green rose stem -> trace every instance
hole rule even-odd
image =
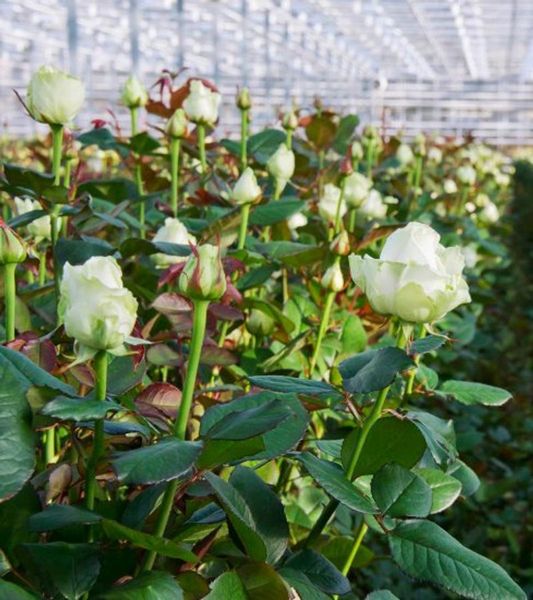
[[[39,254],[39,259],[38,280],[39,286],[42,287],[46,280],[46,249],[43,249]]]
[[[249,109],[241,109],[241,129],[240,152],[240,160],[241,172],[245,169],[247,165],[247,142],[248,138],[249,116]]]
[[[352,564],[355,559],[364,538],[368,530],[368,525],[362,520],[355,537],[353,545],[347,558],[346,559],[341,571],[344,576],[346,576],[350,570]]]
[[[420,362],[420,355],[417,355],[415,358],[416,367],[409,371],[408,377],[402,400],[402,404],[410,396],[412,395],[414,386],[414,382],[417,372],[417,368]],[[426,329],[423,325],[419,334],[419,339],[423,339],[427,333]]]
[[[174,428],[174,435],[181,439],[185,439],[193,397],[194,390],[205,333],[209,300],[194,300],[193,305],[193,325],[188,364],[182,394],[182,398]],[[157,537],[162,537],[166,529],[173,505],[175,496],[178,486],[178,480],[173,480],[167,487],[164,494],[158,518],[153,535]],[[151,571],[158,553],[151,550],[147,555],[142,570]]]
[[[380,391],[368,417],[365,420],[361,429],[357,442],[346,471],[346,475],[349,480],[352,480],[365,443],[370,431],[374,425],[381,417],[386,399],[391,386],[390,385]],[[312,544],[320,535],[339,505],[339,500],[331,499],[311,530],[307,538],[303,541],[302,546],[306,547]],[[402,347],[404,341],[402,329],[400,325],[397,341],[397,347]]]
[[[205,174],[207,170],[207,165],[205,145],[205,125],[202,123],[197,123],[197,142],[201,166],[201,170],[202,174]]]
[[[135,153],[134,156],[135,163],[134,170],[134,177],[137,190],[140,198],[139,210],[140,236],[143,240],[145,237],[145,202],[143,198],[144,192],[140,159]],[[132,138],[136,136],[138,132],[138,107],[130,107],[131,133]]]
[[[309,367],[309,375],[312,376],[315,368],[322,341],[329,325],[330,315],[332,307],[336,294],[334,291],[328,291],[323,309],[322,316],[316,341]],[[340,257],[336,257],[337,262]]]
[[[6,343],[15,340],[15,318],[16,296],[16,279],[15,275],[17,263],[6,263],[4,266],[4,290],[5,312],[5,321]]]
[[[52,171],[54,178],[54,186],[59,186],[61,182],[60,170],[62,153],[63,135],[64,130],[62,125],[55,124],[50,126],[52,131]],[[59,215],[60,205],[54,204],[50,215],[51,225],[51,238],[53,257],[54,285],[56,298],[57,303],[59,296],[59,267],[57,261],[55,248],[60,231]]]
[[[180,138],[171,137],[170,144],[171,174],[171,206],[173,215],[176,219],[178,215],[179,166],[180,150],[181,141]]]
[[[464,183],[461,187],[461,192],[459,198],[459,202],[457,208],[457,214],[460,216],[463,211],[469,196],[470,186],[465,184]]]
[[[248,225],[251,203],[246,203],[241,206],[240,217],[240,223],[238,241],[237,249],[240,250],[244,248],[246,237]]]
[[[87,509],[93,510],[94,506],[96,489],[96,470],[97,464],[104,451],[104,419],[99,419],[94,421],[94,433],[93,448],[86,467],[85,490],[85,504]],[[97,400],[104,401],[106,397],[107,385],[108,357],[106,350],[99,350],[94,359],[95,381],[95,392]],[[89,535],[89,541],[92,541],[92,530]]]
[[[374,163],[375,157],[375,144],[374,140],[369,140],[366,153],[366,165],[367,177],[372,180],[372,171]]]
[[[289,150],[292,150],[292,144],[293,130],[289,128],[286,131],[286,145]]]

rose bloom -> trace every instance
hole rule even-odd
[[[85,358],[92,356],[99,350],[106,350],[112,353],[120,354],[123,350],[123,344],[131,334],[136,321],[138,304],[131,292],[123,286],[121,269],[114,258],[94,256],[81,265],[74,266],[67,262],[64,266],[60,289],[60,297],[58,311],[67,335],[75,339],[78,345],[77,353]]]
[[[352,277],[355,283],[362,289],[373,309],[378,313],[396,316],[406,322],[417,323],[431,323],[440,319],[456,307],[471,300],[467,284],[462,276],[465,259],[460,247],[445,248],[439,243],[440,235],[427,225],[417,222],[413,222],[397,230],[387,238],[378,260],[367,255],[363,257],[351,255],[349,259]]]
[[[187,229],[183,223],[176,218],[169,217],[165,219],[164,225],[156,232],[152,242],[163,242],[172,244],[183,245],[196,244],[196,237],[188,233]],[[161,253],[157,253],[151,256],[153,261],[158,267],[165,268],[173,264],[184,262],[187,260],[187,256],[179,256]]]
[[[369,219],[381,219],[385,217],[387,213],[387,204],[385,204],[379,191],[372,189],[367,197],[357,211],[357,216],[363,216]]]
[[[254,171],[251,167],[247,167],[240,176],[232,190],[231,196],[235,203],[241,205],[255,202],[261,195],[262,191],[258,184]]]
[[[334,223],[336,219],[337,212],[339,209],[341,218],[347,213],[347,204],[341,196],[341,189],[332,183],[329,183],[324,186],[323,194],[318,203],[318,209],[321,216],[329,222]]]
[[[266,167],[271,176],[278,181],[284,182],[285,184],[290,180],[294,173],[295,167],[295,157],[293,152],[283,142],[270,157],[267,162]]]
[[[344,198],[348,205],[355,207],[359,207],[368,196],[372,187],[372,183],[371,180],[361,173],[355,172],[348,175],[344,181]]]

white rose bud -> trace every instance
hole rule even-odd
[[[288,218],[287,222],[289,229],[294,230],[305,226],[308,224],[308,220],[305,214],[301,212],[298,212],[293,214]]]
[[[259,309],[252,309],[246,321],[246,328],[251,334],[262,337],[270,335],[274,330],[276,323],[272,317]]]
[[[440,164],[442,161],[443,155],[441,149],[437,147],[433,146],[429,149],[428,154],[428,161],[434,164]]]
[[[344,286],[344,279],[340,265],[338,261],[335,261],[325,272],[322,278],[321,283],[322,287],[326,289],[334,292],[338,292],[342,290]]]
[[[351,146],[351,156],[352,160],[357,161],[363,160],[362,159],[364,155],[364,150],[362,144],[358,141],[354,141]]]
[[[0,265],[23,263],[27,257],[27,249],[24,240],[0,218]]]
[[[462,165],[457,170],[457,177],[462,184],[470,186],[474,184],[476,180],[476,172],[474,168],[470,165]]]
[[[223,267],[220,256],[220,250],[215,246],[208,244],[204,244],[193,249],[193,254],[189,257],[181,274],[179,280],[179,289],[181,293],[192,300],[206,300],[210,301],[220,299],[226,291],[227,284]]]
[[[444,180],[443,187],[446,194],[453,194],[457,193],[458,190],[456,182],[452,179],[448,179],[450,178]]]
[[[124,86],[121,98],[124,105],[130,109],[144,107],[148,101],[148,94],[145,88],[135,75],[130,75],[127,80]]]
[[[181,138],[186,137],[187,133],[187,128],[188,122],[184,109],[178,108],[169,119],[166,126],[166,132],[169,137],[176,138]]]
[[[402,165],[407,165],[411,163],[414,159],[414,154],[410,146],[402,142],[397,149],[396,153],[396,157]]]
[[[440,238],[439,234],[427,225],[413,221],[405,227],[395,231],[386,241],[379,259],[375,259],[367,255],[363,257],[353,255],[349,257],[352,278],[363,291],[374,310],[385,315],[394,315],[407,322],[429,323],[439,320],[456,307],[464,303],[470,302],[468,287],[462,276],[464,265],[464,255],[459,247],[444,248],[439,242]]]
[[[27,89],[26,105],[31,115],[35,120],[52,125],[63,125],[72,121],[82,107],[85,97],[84,85],[80,80],[65,72],[56,69],[52,67],[42,66],[33,75]]]
[[[290,180],[294,173],[295,167],[295,156],[292,150],[288,149],[284,142],[282,143],[269,159],[266,165],[267,169],[273,178],[277,181],[283,183],[283,187]]]
[[[387,212],[387,204],[385,204],[379,191],[372,189],[357,211],[357,216],[361,215],[371,219],[381,219],[385,217]]]
[[[37,243],[38,242],[43,239],[51,239],[51,220],[49,215],[45,215],[34,220],[26,226],[27,230]],[[18,216],[26,213],[43,209],[39,201],[26,198],[15,197],[14,200]]]
[[[283,116],[282,123],[283,128],[288,131],[294,131],[297,129],[299,121],[297,116],[294,110],[290,110]]]
[[[332,183],[329,183],[324,186],[323,194],[318,203],[318,209],[321,216],[328,221],[335,224],[337,212],[339,209],[341,218],[347,213],[347,204],[341,196],[341,189]]]
[[[189,93],[182,104],[189,120],[195,123],[212,125],[218,120],[218,111],[221,98],[220,94],[211,90],[207,87],[199,80],[191,80],[189,87]]]
[[[167,217],[163,225],[156,233],[152,241],[155,242],[162,242],[180,245],[196,244],[196,239],[193,235],[189,234],[185,225],[175,218]],[[187,261],[187,257],[177,256],[160,253],[152,254],[152,259],[158,267],[165,268],[173,264],[176,264]]]
[[[367,197],[372,187],[372,182],[364,175],[357,172],[353,172],[344,179],[344,199],[346,200],[347,204],[353,207],[359,207]]]
[[[330,250],[334,253],[340,256],[346,256],[351,252],[351,247],[348,233],[344,229],[333,239],[330,245]]]
[[[235,203],[241,205],[252,203],[256,201],[261,196],[262,191],[258,184],[254,171],[251,167],[247,167],[240,176],[232,190],[231,196]]]
[[[121,269],[113,257],[92,257],[82,265],[74,266],[67,262],[64,266],[60,289],[59,314],[68,335],[78,342],[78,352],[86,358],[100,350],[106,350],[113,353],[121,353],[124,343],[131,334],[136,321],[138,304],[131,292],[123,286]]]
[[[252,107],[252,102],[249,90],[247,87],[243,87],[243,88],[239,90],[236,97],[236,101],[237,107],[241,110],[248,110]]]
[[[487,223],[494,223],[498,221],[500,217],[499,211],[497,207],[493,202],[489,200],[482,208],[479,214],[479,218],[483,221]]]

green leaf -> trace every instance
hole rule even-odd
[[[416,380],[420,382],[426,389],[433,390],[436,388],[439,382],[439,377],[437,372],[429,367],[423,364],[419,364],[416,371]]]
[[[229,463],[231,464],[240,461],[253,458],[259,460],[266,448],[263,436],[258,436],[243,440],[216,440],[210,439],[206,440],[204,447],[197,462],[197,467],[201,469],[211,469],[215,467]]]
[[[511,399],[512,395],[504,389],[497,387],[475,382],[468,382],[452,380],[448,380],[440,386],[438,391],[450,395],[460,402],[467,405],[478,404],[482,404],[488,406],[501,406]]]
[[[237,289],[242,292],[252,288],[260,286],[269,279],[273,272],[277,270],[277,266],[272,264],[267,264],[250,270],[241,277],[238,278],[236,284]]]
[[[263,165],[267,162],[271,155],[277,150],[280,145],[285,142],[286,136],[283,131],[275,129],[265,129],[262,131],[253,135],[248,138],[247,148],[248,154],[253,156],[256,161]]]
[[[390,546],[393,557],[403,571],[417,579],[429,581],[464,597],[482,600],[499,600],[503,598],[507,600],[525,600],[527,596],[499,565],[465,547],[436,524],[428,521],[401,522],[390,534]]]
[[[437,469],[429,468],[418,468],[413,471],[425,480],[427,484],[431,487],[432,493],[431,515],[440,512],[451,506],[460,495],[462,487],[461,482],[457,479]]]
[[[59,396],[45,405],[41,410],[41,414],[63,420],[72,420],[77,422],[88,420],[103,419],[108,411],[116,411],[125,410],[122,406],[114,402],[108,401],[102,401],[94,399],[76,398],[65,396]]]
[[[437,464],[442,464],[453,459],[457,456],[457,451],[455,445],[455,434],[452,420],[444,420],[424,411],[416,410],[411,410],[407,413],[407,417],[411,420],[419,430],[425,439],[428,448]]]
[[[429,515],[432,504],[432,489],[422,477],[395,463],[385,464],[373,477],[371,484],[372,495],[382,513],[392,517],[425,517]]]
[[[430,352],[435,350],[439,348],[446,343],[447,340],[448,339],[442,336],[431,335],[424,338],[417,339],[410,345],[409,350],[409,355],[418,355]]]
[[[277,200],[264,204],[260,205],[253,209],[250,216],[250,225],[269,226],[285,220],[295,213],[303,209],[306,203],[298,199],[291,198],[289,199]]]
[[[167,254],[172,256],[187,257],[190,255],[191,251],[190,247],[185,245],[165,242],[155,242],[137,238],[129,238],[122,243],[120,247],[120,253],[123,258],[128,258],[135,255],[143,255],[147,256],[159,253]]]
[[[327,245],[321,246],[289,241],[274,241],[266,243],[256,242],[253,249],[261,253],[272,259],[276,259],[291,267],[298,267],[320,261],[324,259],[329,251]]]
[[[78,187],[78,195],[85,193],[89,193],[92,197],[110,201],[117,204],[125,200],[131,201],[139,197],[135,183],[131,180],[124,178],[113,178],[111,179],[103,179],[89,180],[81,183]]]
[[[233,571],[227,571],[215,579],[210,586],[211,591],[203,600],[248,600],[245,589],[237,573]]]
[[[305,129],[307,137],[312,144],[319,150],[324,150],[332,144],[337,134],[337,126],[330,115],[324,114],[320,115],[315,113],[311,118]]]
[[[0,354],[0,379],[1,383],[0,394],[0,500],[6,500],[17,493],[31,476],[35,465],[34,446],[34,436],[31,426],[31,411],[25,396],[30,383],[3,354],[6,348],[1,347]]]
[[[375,513],[376,510],[370,499],[365,496],[354,484],[347,479],[345,474],[339,466],[335,463],[320,459],[310,453],[306,452],[298,455],[297,458],[305,467],[309,473],[326,492],[343,504],[356,511],[364,513]]]
[[[246,501],[238,490],[230,483],[225,481],[217,476],[213,473],[207,472],[204,477],[209,483],[226,513],[236,533],[245,549],[248,556],[254,560],[261,561],[265,561],[268,554],[266,544],[257,530],[253,515]]]
[[[271,390],[277,392],[290,394],[291,393],[298,394],[298,393],[310,395],[325,396],[323,395],[337,397],[341,396],[340,392],[331,385],[325,382],[314,380],[309,380],[286,376],[279,376],[273,375],[271,376],[255,376],[247,378],[252,384],[263,389]]]
[[[203,444],[199,442],[183,441],[173,436],[161,440],[156,444],[123,453],[111,461],[120,481],[132,484],[147,484],[173,480],[184,476],[192,466],[202,450]]]
[[[115,586],[98,597],[104,600],[183,600],[183,592],[181,588],[170,573],[151,571],[153,572],[143,573],[134,579],[124,584]]]
[[[81,597],[92,588],[100,571],[100,563],[98,559],[98,551],[96,547],[90,544],[71,544],[63,542],[54,542],[45,544],[25,544],[21,546],[20,552],[25,558],[25,564],[38,574],[44,589],[48,594],[52,594],[57,590],[61,595],[69,600],[76,600]]]
[[[156,552],[161,555],[181,560],[190,563],[194,563],[198,561],[198,557],[187,548],[171,540],[148,534],[128,527],[115,521],[107,519],[101,521],[103,530],[110,539],[117,540],[127,540],[137,547]]]
[[[353,477],[375,473],[384,465],[391,462],[395,462],[400,465],[409,468],[413,467],[420,459],[425,451],[426,445],[423,437],[414,424],[407,420],[402,420],[392,417],[386,417],[377,421],[371,429],[364,444]],[[341,455],[343,466],[347,470],[360,434],[360,429],[355,429],[346,438],[343,445]]]
[[[258,450],[255,446],[255,452],[250,452],[248,456],[255,454],[254,458],[258,460],[267,460],[283,454],[297,445],[304,435],[309,422],[309,415],[295,395],[287,394],[276,394],[272,392],[261,392],[241,397],[231,402],[216,405],[208,409],[202,418],[199,435],[203,436],[217,422],[229,414],[233,414],[238,410],[244,410],[262,405],[274,399],[281,405],[290,408],[293,414],[285,420],[277,427],[263,434],[262,438],[257,438],[262,445]],[[198,463],[201,468],[205,468],[204,455],[208,455],[208,449],[215,441],[207,441],[201,460]],[[213,463],[219,465],[234,459],[229,459]],[[218,444],[230,444],[229,442],[218,442]],[[229,445],[226,450],[234,451]],[[233,448],[238,448],[238,442]],[[217,459],[216,453],[212,458]],[[256,440],[255,437],[248,441]]]
[[[37,540],[37,535],[29,530],[28,525],[28,520],[30,516],[41,511],[41,502],[34,488],[30,483],[26,483],[22,489],[14,496],[8,500],[0,503],[0,544],[3,550],[12,561],[16,558],[13,554],[15,549],[21,544],[27,542],[32,542]]]
[[[100,522],[102,517],[94,512],[74,506],[61,504],[55,504],[47,507],[42,512],[32,515],[28,521],[28,528],[32,531],[40,532],[49,531],[76,524],[92,524]]]
[[[167,484],[163,481],[162,483],[148,487],[141,492],[131,500],[128,503],[125,508],[120,520],[122,524],[135,529],[142,529],[144,523],[146,519],[154,509],[158,501],[164,493]]]
[[[295,589],[298,595],[301,600],[329,600],[331,596],[324,594],[304,573],[288,567],[284,567],[279,570],[279,573],[290,586]]]
[[[328,560],[313,550],[305,549],[293,555],[285,562],[285,566],[304,573],[309,579],[314,584],[327,594],[334,594],[343,595],[351,592],[351,587],[347,578]]]
[[[37,600],[37,596],[34,595],[13,583],[0,579],[0,600]]]
[[[158,140],[157,140],[151,136],[146,132],[142,132],[137,134],[130,139],[130,147],[133,152],[140,155],[154,155],[154,151],[162,147]]]
[[[81,240],[72,240],[61,238],[57,241],[56,248],[56,253],[58,265],[62,269],[65,263],[68,262],[73,265],[80,265],[84,263],[90,258],[94,256],[110,256],[115,253],[115,249],[104,242],[96,242]]]
[[[270,430],[278,425],[294,414],[290,407],[281,403],[276,399],[258,406],[243,410],[239,410],[235,406],[235,412],[229,413],[205,432],[204,437],[213,439],[226,440],[239,440],[251,438]]]
[[[367,343],[367,336],[361,320],[357,315],[348,315],[344,322],[341,337],[342,351],[343,355],[350,354],[357,352],[362,352],[365,350]]]
[[[49,174],[40,172],[13,164],[4,163],[3,168],[4,174],[7,181],[11,186],[15,186],[21,190],[28,190],[32,192],[35,197],[43,195],[44,191],[52,187],[54,183],[54,177]]]
[[[289,600],[289,592],[283,580],[271,566],[265,563],[259,563],[255,562],[246,564],[237,570],[239,576],[245,587],[249,600]]]
[[[280,309],[271,302],[269,302],[255,298],[250,297],[244,299],[242,305],[245,308],[256,308],[270,317],[280,324],[287,333],[291,333],[294,329],[294,324],[283,313]]]
[[[32,385],[39,387],[44,387],[61,392],[67,395],[76,395],[75,391],[71,386],[64,383],[37,365],[23,354],[14,350],[12,350],[4,346],[0,346],[0,365],[5,365],[9,364],[13,369],[18,380],[28,388]]]
[[[372,592],[365,597],[365,600],[399,600],[398,597],[393,594],[388,590],[377,590]]]
[[[114,150],[123,156],[127,156],[128,150],[126,144],[119,143],[108,128],[104,127],[95,128],[87,132],[83,133],[76,138],[78,142],[82,144],[83,148],[94,144],[103,150]]]
[[[370,350],[343,361],[339,366],[339,370],[343,379],[344,388],[351,393],[367,393],[380,390],[391,384],[398,373],[414,365],[414,361],[402,350],[392,347],[388,347],[377,350]]]
[[[460,460],[456,460],[455,463],[451,464],[447,470],[447,474],[451,475],[461,483],[462,487],[462,494],[467,497],[475,493],[478,489],[480,485],[480,481],[477,475],[470,467]]]
[[[348,114],[341,118],[333,144],[335,151],[342,155],[346,154],[351,141],[351,139],[360,120],[358,116],[354,114]]]
[[[265,544],[267,551],[266,562],[274,564],[282,557],[287,547],[289,532],[283,506],[278,497],[264,481],[251,469],[239,466],[232,473],[229,482],[241,495],[250,510],[255,525],[254,529],[258,532]]]

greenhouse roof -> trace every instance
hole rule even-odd
[[[333,107],[359,112],[363,120],[384,124],[388,131],[402,130],[408,135],[421,129],[460,135],[471,131],[490,142],[505,144],[533,143],[533,1],[524,0],[117,0],[0,0],[3,16],[0,53],[4,129],[19,134],[29,133],[33,127],[16,101],[11,88],[23,91],[32,71],[44,62],[70,69],[86,82],[89,102],[78,124],[85,127],[117,102],[120,86],[129,72],[136,71],[146,83],[154,82],[162,68],[188,67],[190,74],[214,79],[227,99],[220,126],[231,132],[238,116],[232,106],[236,86],[247,83],[255,99],[254,119],[261,123],[275,121],[275,109],[294,100],[305,107],[317,94]]]

